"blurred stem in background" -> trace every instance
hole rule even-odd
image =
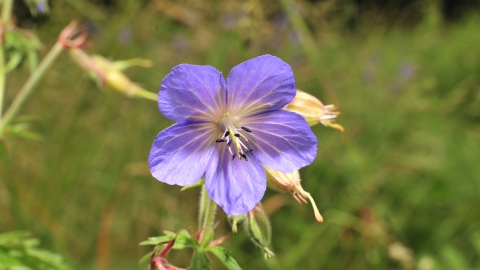
[[[5,58],[3,45],[4,43],[4,34],[9,26],[12,9],[13,0],[3,0],[2,5],[1,19],[0,32],[0,121],[2,118],[3,107],[3,103],[5,92],[5,77],[6,73],[5,64]],[[0,128],[0,138],[2,133]]]
[[[43,76],[46,70],[48,70],[51,65],[64,49],[59,43],[56,43],[42,61],[37,69],[33,73],[21,89],[6,112],[3,118],[0,122],[0,134],[2,134],[6,127],[12,119],[18,112],[26,100],[30,95],[38,82]]]
[[[301,14],[300,15],[299,9],[293,0],[281,0],[280,2],[290,21],[294,30],[298,36],[301,44],[309,62],[314,70],[316,79],[320,82],[325,81],[324,84],[329,84],[329,80],[325,71],[323,68],[323,64],[320,58],[320,54],[318,52],[319,49],[311,33],[308,29]],[[323,90],[325,96],[321,98],[331,101],[338,104],[338,100],[334,91],[329,87],[325,87]]]
[[[18,93],[0,121],[0,136],[2,136],[7,126],[16,115],[39,81],[64,49],[75,49],[84,48],[89,45],[86,42],[87,34],[85,30],[77,27],[77,22],[72,22],[62,30],[57,41],[41,62],[37,68],[36,68]],[[3,98],[5,73],[4,65],[2,65],[3,72],[1,74],[3,82],[2,81],[1,95]],[[0,64],[4,64],[3,49],[2,47],[2,55]],[[5,13],[6,1],[4,3],[4,8],[2,11],[2,17]]]

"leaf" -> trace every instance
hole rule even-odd
[[[463,254],[456,248],[450,245],[445,245],[440,252],[445,265],[447,269],[451,269],[464,270],[471,269],[469,266],[464,254]]]
[[[13,245],[18,244],[27,238],[31,235],[28,231],[10,231],[12,232],[8,232],[0,234],[0,246],[2,246]]]
[[[242,269],[238,264],[234,258],[230,255],[231,251],[223,247],[217,246],[214,247],[211,247],[207,249],[207,251],[212,252],[229,270],[240,270]]]
[[[146,241],[142,241],[139,245],[157,245],[159,243],[168,241],[172,240],[175,236],[173,236],[173,237],[169,235],[169,236],[150,237]]]
[[[186,247],[190,247],[196,249],[198,249],[199,246],[197,242],[190,234],[187,230],[184,229],[178,233],[176,241],[174,247],[173,245],[173,249],[182,249]]]
[[[15,69],[21,63],[23,55],[20,52],[16,51],[11,54],[9,59],[5,66],[5,73],[7,73]]]
[[[192,262],[189,268],[191,270],[211,270],[211,261],[207,255],[206,252],[200,251],[202,252],[196,252],[193,257]]]

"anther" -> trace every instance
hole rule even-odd
[[[230,131],[228,130],[227,130],[224,135],[224,137],[226,137],[230,135]]]
[[[248,160],[247,156],[243,153],[239,153],[239,155],[245,159],[247,162]]]
[[[232,156],[231,160],[234,160],[236,156],[236,154],[235,152]]]
[[[241,128],[245,131],[251,133],[249,132],[253,132],[251,130],[246,127],[242,126]]]
[[[240,134],[237,133],[233,135],[236,137],[240,137]]]
[[[228,140],[222,139],[216,139],[216,143],[226,142]]]
[[[229,140],[227,143],[227,148],[230,147],[233,141],[234,140]]]

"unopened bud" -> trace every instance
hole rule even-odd
[[[238,229],[237,230],[238,226],[242,225],[245,220],[246,220],[247,216],[246,214],[239,214],[241,215],[227,216],[227,219],[232,229],[233,234],[234,233],[237,233]]]
[[[306,192],[301,185],[300,181],[301,181],[299,172],[295,171],[292,173],[284,173],[271,169],[267,167],[264,167],[266,173],[266,177],[269,187],[277,191],[285,192],[289,192],[299,203],[308,203],[307,198],[311,203],[314,211],[315,217],[318,222],[323,222],[323,218],[320,213],[310,193]]]
[[[270,258],[274,256],[274,253],[267,247],[270,243],[271,239],[271,226],[270,221],[263,208],[260,202],[250,211],[246,215],[246,219],[243,225],[245,230],[254,244],[263,249],[265,258]]]
[[[97,55],[90,56],[80,49],[71,49],[71,54],[76,61],[96,80],[99,86],[109,88],[125,94],[128,96],[135,96],[142,97],[156,101],[157,99],[157,95],[143,89],[129,79],[122,71],[128,67],[135,66],[135,65],[147,67],[151,66],[151,61],[140,59],[131,59],[123,61],[119,61],[113,62],[101,56]]]
[[[312,95],[297,89],[295,98],[288,104],[283,109],[297,113],[301,115],[306,119],[307,123],[311,126],[321,123],[325,126],[333,128],[342,132],[345,130],[341,125],[334,123],[334,119],[341,113],[336,111],[335,105],[324,105],[322,102]]]

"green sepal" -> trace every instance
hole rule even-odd
[[[191,270],[211,270],[211,261],[207,254],[203,251],[199,251],[201,252],[195,252],[192,262],[189,268]]]
[[[182,187],[180,191],[182,191],[193,188],[200,186],[202,186],[204,184],[204,180],[202,177],[199,181],[194,184],[187,186]]]
[[[214,254],[229,270],[240,270],[242,269],[231,255],[231,251],[223,247],[219,246],[214,246],[216,247],[210,247],[206,250]]]
[[[196,249],[200,248],[197,242],[186,229],[183,229],[177,233],[165,230],[164,232],[164,236],[153,237],[149,237],[147,241],[143,241],[138,245],[156,245],[162,242],[165,242],[170,241],[176,237],[176,240],[173,249],[183,249],[187,247]]]

